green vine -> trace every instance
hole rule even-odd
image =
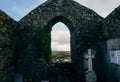
[[[38,30],[37,30],[34,38],[35,52],[35,58],[39,58],[45,60],[47,62],[51,61],[50,60],[51,48],[51,44],[50,31],[49,31],[45,29],[40,29]]]

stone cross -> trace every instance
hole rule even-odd
[[[85,72],[86,82],[97,82],[97,79],[96,74],[93,69],[92,60],[94,58],[94,54],[93,56],[91,49],[88,49],[88,54],[85,56],[88,60],[88,70]]]
[[[88,71],[93,71],[92,60],[94,58],[94,54],[93,56],[91,49],[88,49],[88,53],[85,58],[89,59],[88,60]]]

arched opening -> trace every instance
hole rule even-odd
[[[60,63],[67,62],[71,62],[71,54],[70,50],[71,52],[70,45],[70,33],[68,28],[64,23],[60,22],[56,23],[55,25],[53,25],[51,33],[51,45],[52,53],[51,58],[52,62],[62,62]]]
[[[64,82],[62,81],[66,82],[71,81],[73,80],[74,82],[76,78],[75,75],[76,75],[76,71],[74,67],[71,59],[73,54],[72,55],[73,50],[74,49],[72,49],[74,45],[73,46],[72,37],[73,37],[71,33],[72,33],[73,29],[73,27],[72,22],[67,18],[62,16],[58,16],[52,19],[52,20],[48,22],[46,27],[50,35],[49,38],[51,41],[51,45],[49,47],[51,48],[52,54],[51,52],[50,57],[52,61],[52,62],[49,63],[49,67],[47,68],[48,72],[48,76],[49,76],[51,82]],[[65,55],[66,51],[67,53],[67,58]],[[73,78],[74,76],[75,78]]]

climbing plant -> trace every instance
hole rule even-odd
[[[35,33],[34,40],[35,52],[35,56],[33,57],[38,58],[45,60],[47,62],[51,61],[50,60],[51,49],[50,45],[51,45],[50,33],[49,30],[45,29],[41,29],[37,30],[37,32]]]

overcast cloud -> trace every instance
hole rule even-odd
[[[51,39],[52,37],[52,42],[51,45],[52,43],[51,47],[53,51],[70,51],[70,33],[67,27],[67,26],[60,22],[56,24],[55,24],[52,29],[51,36],[52,34]]]
[[[106,17],[108,15],[116,8],[120,5],[120,0],[74,0],[77,2],[93,10],[97,13],[103,17]]]

